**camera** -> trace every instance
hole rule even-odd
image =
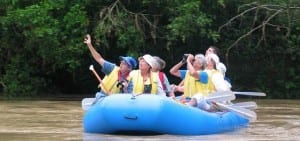
[[[186,63],[188,56],[188,54],[184,54],[182,57],[182,63]]]
[[[121,89],[125,88],[124,87],[124,84],[122,84],[126,81],[122,80],[120,82],[119,80],[116,86]]]

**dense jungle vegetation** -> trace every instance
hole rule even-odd
[[[56,1],[32,0],[1,0],[0,5],[0,96],[13,99],[18,97],[53,96],[61,94],[67,95],[80,94],[94,94],[97,90],[97,81],[88,69],[89,65],[93,63],[99,71],[100,66],[93,60],[87,47],[83,42],[84,36],[88,33],[92,35],[94,45],[106,60],[119,64],[118,55],[131,55],[137,57],[147,53],[161,57],[167,62],[167,66],[164,70],[173,84],[181,81],[169,74],[169,69],[179,61],[184,53],[203,53],[211,45],[217,46],[221,52],[220,58],[227,66],[227,75],[231,80],[234,91],[258,91],[265,92],[268,98],[278,98],[289,99],[300,98],[300,11],[300,0],[262,0],[258,1],[248,0],[118,0],[60,0]]]

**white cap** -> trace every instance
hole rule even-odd
[[[220,61],[219,62],[219,57],[215,54],[211,54],[213,53],[209,54],[208,53],[207,57],[212,59],[216,64],[217,65]]]
[[[151,55],[147,54],[145,54],[145,55],[139,58],[139,60],[142,59],[144,59],[148,65],[149,64],[152,68],[155,64],[155,61],[153,57]]]

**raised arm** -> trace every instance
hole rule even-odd
[[[88,47],[94,59],[102,66],[103,66],[105,60],[104,59],[100,54],[96,51],[91,42],[91,36],[88,34],[87,34],[84,40],[84,42]]]
[[[198,79],[199,77],[199,75],[197,71],[194,67],[192,63],[194,62],[192,61],[196,58],[191,54],[190,53],[187,59],[187,69],[188,69],[190,74],[194,77]]]
[[[175,76],[180,77],[180,73],[179,69],[185,64],[181,61],[175,65],[170,69],[170,73]]]

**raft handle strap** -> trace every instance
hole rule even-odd
[[[126,119],[133,120],[137,120],[139,118],[135,115],[132,116],[128,115],[124,115],[125,120]]]

